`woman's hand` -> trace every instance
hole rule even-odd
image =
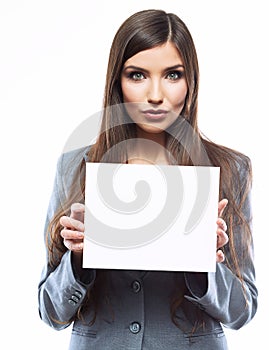
[[[83,246],[84,230],[85,230],[84,223],[84,218],[85,206],[79,203],[75,203],[71,205],[71,212],[70,217],[66,216],[62,216],[60,219],[60,224],[64,227],[61,231],[61,235],[63,238],[63,242],[66,247],[73,252],[81,254],[83,250]]]
[[[228,235],[226,234],[227,228],[226,222],[221,218],[222,215],[224,210],[228,203],[228,199],[223,199],[219,202],[218,206],[217,233],[217,247],[216,260],[219,264],[219,262],[223,262],[225,260],[225,256],[223,252],[220,248],[227,244],[229,239],[228,240]]]

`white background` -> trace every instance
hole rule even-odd
[[[226,331],[231,350],[253,349],[267,330],[269,290],[267,286],[268,217],[267,213],[268,175],[267,153],[268,143],[268,68],[268,23],[266,1],[163,0],[125,1],[48,0],[0,1],[0,44],[1,190],[1,349],[27,348],[52,349],[67,349],[71,328],[60,332],[53,331],[38,318],[37,286],[44,261],[43,227],[57,160],[69,135],[83,120],[101,109],[108,53],[113,36],[124,19],[139,9],[160,8],[178,14],[188,26],[194,38],[200,63],[201,83],[199,106],[199,120],[201,131],[214,141],[244,152],[252,159],[254,175],[253,192],[254,224],[254,235],[256,251],[257,284],[260,292],[258,313],[253,321],[239,331]]]

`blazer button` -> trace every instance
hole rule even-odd
[[[75,295],[72,295],[71,298],[75,303],[79,302],[80,299]]]
[[[69,299],[68,302],[70,305],[75,306],[76,306],[77,302],[73,301],[75,300]]]
[[[79,299],[81,299],[82,295],[82,293],[81,292],[76,290],[73,295],[74,295]]]
[[[141,289],[141,285],[139,281],[135,280],[132,284],[132,288],[135,293],[138,293]]]
[[[140,323],[136,322],[134,322],[130,324],[129,327],[130,331],[134,334],[136,334],[140,332],[141,328],[141,327]]]

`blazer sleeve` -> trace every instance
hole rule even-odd
[[[257,301],[258,293],[255,282],[255,277],[253,239],[251,239],[251,249],[247,259],[243,260],[239,255],[239,264],[243,282],[233,273],[226,263],[230,255],[229,248],[225,252],[227,259],[222,263],[216,263],[216,272],[199,275],[195,273],[185,273],[185,281],[189,293],[184,297],[209,314],[211,316],[219,321],[225,326],[232,329],[238,329],[249,322],[254,316],[257,310]],[[250,222],[252,218],[251,201],[251,192],[250,190],[242,207],[245,218]],[[235,243],[238,252],[242,251],[241,238],[245,236],[240,225],[234,227],[235,239]],[[245,181],[248,176],[249,169],[245,167],[241,167],[240,172],[241,181]],[[203,283],[198,282],[202,277]]]
[[[59,264],[56,268],[52,268],[48,261],[48,251],[45,265],[42,271],[40,281],[38,285],[38,297],[39,313],[42,320],[50,326],[58,330],[65,328],[70,325],[71,322],[86,295],[88,289],[91,288],[95,280],[96,271],[92,269],[85,269],[85,275],[83,279],[77,276],[72,265],[72,255],[71,251],[67,251],[63,256]],[[72,180],[72,174],[76,174],[77,159],[81,159],[81,151],[75,153],[62,154],[58,161],[56,174],[52,193],[48,208],[44,231],[44,235],[46,236],[48,225],[53,216],[66,198],[68,188]],[[66,177],[67,172],[70,175]]]

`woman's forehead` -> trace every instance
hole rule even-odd
[[[171,42],[167,42],[167,43],[145,50],[139,52],[130,58],[125,62],[124,67],[125,68],[129,66],[135,66],[143,68],[150,70],[156,67],[163,68],[176,66],[177,65],[183,65],[183,61],[179,52],[175,45]]]

